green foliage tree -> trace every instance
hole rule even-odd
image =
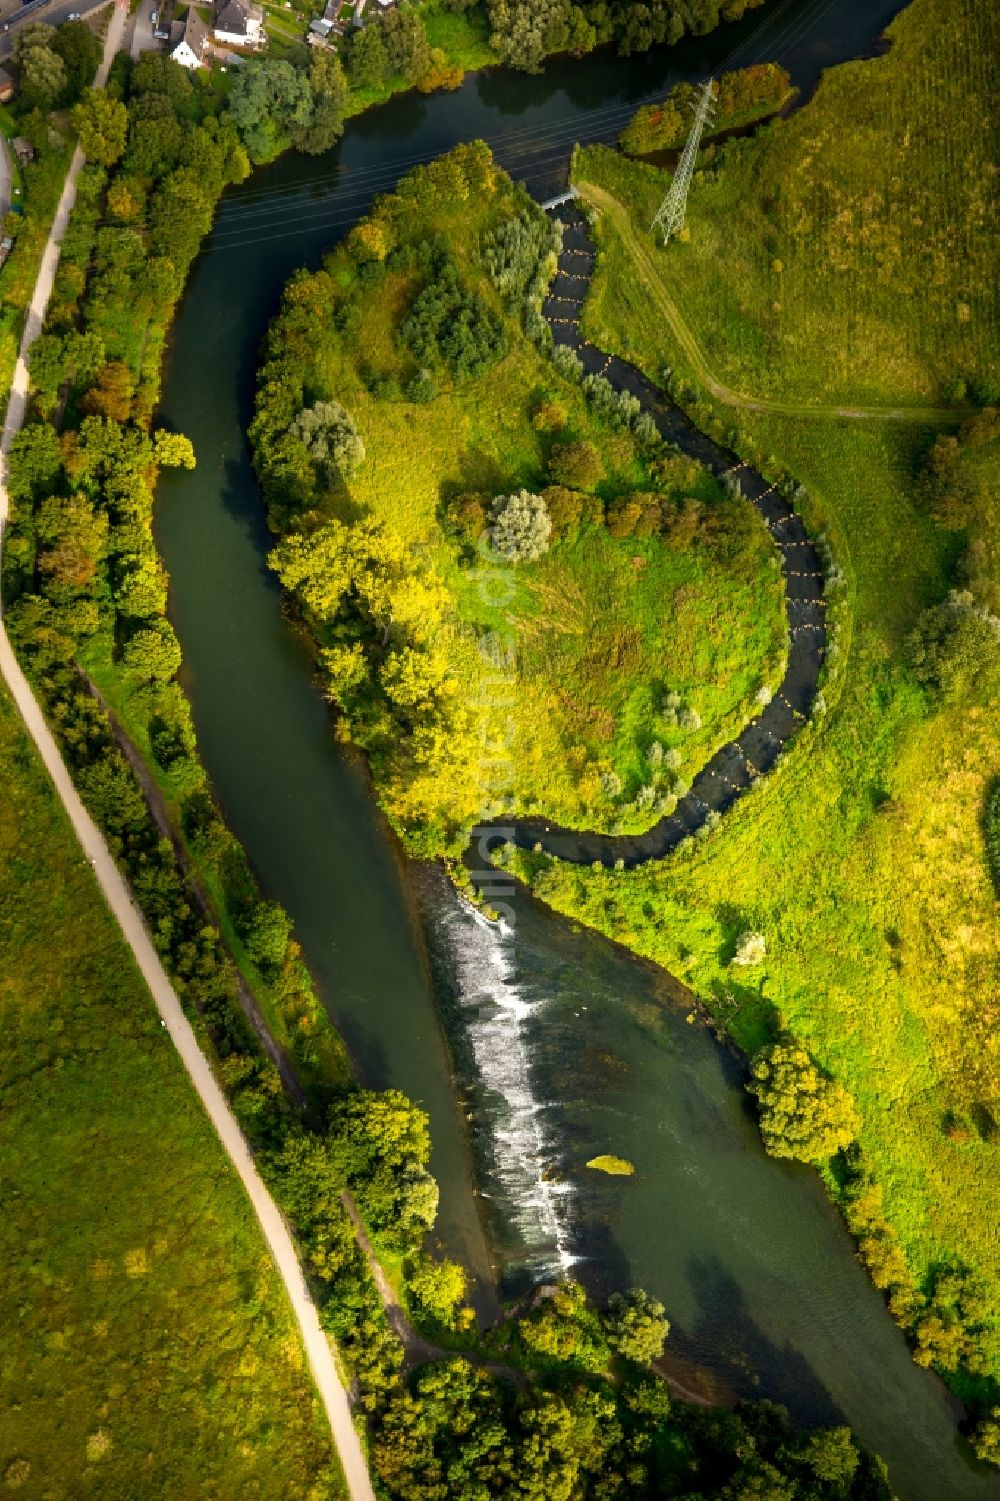
[[[311,112],[307,123],[294,131],[293,140],[298,149],[308,154],[320,154],[330,149],[343,134],[349,91],[348,84],[339,59],[335,53],[315,48],[310,64],[308,77],[311,96]]]
[[[239,131],[251,159],[255,162],[270,161],[298,132],[308,132],[313,117],[313,100],[308,76],[284,60],[253,58],[244,63],[235,71],[228,102],[228,115]]]
[[[348,71],[351,84],[358,89],[375,90],[381,87],[389,71],[389,61],[381,26],[369,25],[355,32],[350,42],[348,52]]]
[[[239,925],[241,936],[252,959],[259,965],[277,969],[285,961],[292,930],[291,919],[278,902],[261,899],[242,917]]]
[[[498,497],[492,504],[490,514],[492,547],[504,558],[513,564],[538,561],[548,549],[553,526],[544,499],[523,489],[510,495]]]
[[[423,18],[416,10],[400,7],[391,10],[381,18],[380,24],[383,43],[387,60],[389,75],[400,75],[410,83],[416,83],[426,74],[431,64],[430,50]]]
[[[992,677],[1000,666],[1000,620],[977,603],[970,591],[952,591],[945,601],[924,611],[907,643],[910,662],[919,682],[946,700],[953,700],[972,690],[983,680]]]
[[[101,59],[101,43],[94,31],[82,20],[66,22],[56,28],[51,44],[52,49],[62,60],[65,68],[66,82],[59,102],[65,106],[73,104],[79,99],[95,75]]]
[[[127,640],[122,652],[122,665],[128,673],[145,680],[164,681],[174,676],[179,669],[182,658],[180,646],[173,630],[166,620],[158,620],[153,624],[140,629]]]
[[[669,1327],[664,1305],[641,1289],[634,1289],[627,1294],[615,1293],[609,1300],[603,1323],[608,1343],[615,1352],[639,1364],[649,1364],[661,1355]]]
[[[760,1109],[760,1128],[768,1153],[778,1157],[790,1157],[813,1163],[826,1161],[855,1138],[859,1123],[851,1097],[842,1086],[820,1073],[803,1047],[793,1041],[783,1041],[764,1049],[754,1057],[749,1088],[756,1095]]]
[[[436,1260],[425,1252],[417,1252],[411,1260],[406,1273],[406,1282],[409,1293],[426,1317],[434,1322],[450,1328],[456,1325],[458,1306],[465,1295],[467,1282],[464,1270],[459,1264],[449,1260]]]
[[[176,467],[192,470],[196,467],[196,458],[192,442],[186,435],[158,428],[154,435],[154,457],[157,464],[164,467]]]
[[[431,279],[414,300],[399,330],[400,341],[413,354],[419,365],[429,367],[444,365],[457,378],[475,377],[507,353],[508,341],[503,321],[487,304],[479,292],[463,284],[453,256],[428,243],[427,252],[432,268]]]
[[[975,1428],[972,1441],[976,1455],[981,1460],[1000,1467],[1000,1406],[993,1406],[987,1415],[980,1419]]]
[[[128,130],[128,113],[125,105],[103,89],[89,88],[73,108],[73,123],[78,135],[80,145],[88,161],[96,162],[110,168],[121,158],[125,149]]]
[[[579,490],[593,490],[604,476],[604,468],[599,451],[593,442],[586,439],[567,444],[556,445],[552,450],[549,461],[550,474],[556,485]]]
[[[32,22],[16,31],[14,40],[13,55],[20,77],[22,95],[26,103],[45,110],[50,108],[66,93],[68,77],[65,63],[53,46],[55,35],[52,27],[38,22]]]

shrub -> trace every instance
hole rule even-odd
[[[475,545],[486,531],[489,502],[488,498],[480,494],[471,493],[455,496],[445,507],[445,518],[450,529],[462,540]]]
[[[485,234],[483,242],[483,261],[492,282],[508,305],[515,306],[528,294],[543,262],[558,251],[561,237],[558,228],[540,211],[523,213],[505,220]]]
[[[556,541],[574,534],[584,518],[584,502],[589,498],[576,491],[560,486],[551,486],[541,493],[548,511],[552,527],[551,540]],[[598,501],[600,517],[603,518],[603,505]],[[589,497],[590,502],[594,501],[597,497]]]
[[[530,562],[539,560],[548,550],[552,529],[552,524],[545,501],[541,496],[522,490],[511,495],[497,498],[491,509],[491,538],[494,549],[503,557],[512,563]]]
[[[752,1066],[749,1089],[757,1098],[760,1108],[760,1128],[767,1151],[773,1156],[794,1158],[813,1163],[825,1161],[854,1140],[858,1127],[858,1118],[852,1100],[844,1088],[821,1073],[802,1046],[790,1041],[776,1043],[757,1054]]]
[[[987,794],[984,816],[984,827],[987,857],[995,887],[1000,894],[1000,782],[996,782]]]
[[[594,443],[588,440],[582,440],[573,443],[557,445],[553,448],[549,463],[550,473],[557,485],[586,490],[593,490],[604,476],[604,468],[600,454]]]

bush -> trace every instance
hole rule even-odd
[[[859,1123],[852,1100],[844,1088],[821,1073],[801,1046],[791,1041],[777,1043],[757,1054],[752,1065],[749,1089],[757,1098],[760,1108],[760,1129],[767,1150],[772,1156],[793,1158],[812,1163],[824,1162],[855,1139]]]
[[[494,550],[511,563],[533,562],[541,558],[548,550],[552,529],[552,524],[545,501],[541,496],[522,490],[511,495],[497,498],[491,509],[491,539]]]
[[[126,643],[122,653],[122,663],[126,671],[138,677],[150,680],[166,680],[174,676],[181,664],[182,656],[180,646],[173,629],[167,621],[159,620],[155,624],[137,631]]]
[[[1000,895],[1000,782],[996,782],[987,794],[984,816],[984,827],[987,857],[995,887]]]
[[[483,242],[483,261],[492,282],[509,306],[515,307],[533,290],[537,293],[539,289],[532,286],[544,262],[559,251],[561,237],[558,228],[538,209],[532,213],[527,212],[507,219],[485,234]]]

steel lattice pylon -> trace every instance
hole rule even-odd
[[[688,193],[704,128],[713,107],[714,93],[714,80],[709,78],[702,87],[700,97],[695,106],[695,118],[683,150],[669,191],[652,222],[651,230],[660,225],[665,243],[684,227]]]

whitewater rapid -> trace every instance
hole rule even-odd
[[[482,1098],[481,1120],[488,1133],[490,1196],[507,1237],[520,1242],[522,1266],[536,1279],[566,1273],[576,1260],[571,1248],[571,1185],[560,1178],[556,1145],[548,1128],[546,1103],[535,1094],[530,1052],[529,1024],[547,1004],[545,995],[533,995],[518,981],[516,961],[517,928],[503,918],[492,922],[468,902],[458,899],[439,915],[440,928],[451,962],[456,1009],[475,1067]]]

